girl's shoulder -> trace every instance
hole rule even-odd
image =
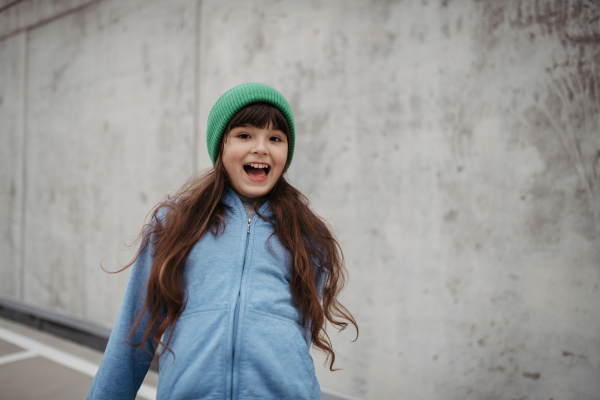
[[[159,208],[155,211],[153,218],[153,223],[158,222],[159,224],[163,224],[167,216],[172,212],[176,212],[176,205],[180,202],[181,198],[177,197],[171,197],[160,203],[156,206]]]

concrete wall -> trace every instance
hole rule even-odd
[[[226,89],[248,80],[273,84],[290,100],[297,123],[297,147],[289,178],[335,228],[345,253],[350,280],[342,299],[360,324],[360,339],[352,344],[353,330],[332,336],[342,371],[327,372],[318,353],[314,355],[321,386],[364,399],[594,399],[600,392],[600,85],[600,7],[587,1],[286,1],[203,1],[113,0],[46,2],[25,0],[0,11],[0,157],[1,294],[101,324],[113,324],[128,274],[105,275],[98,263],[114,270],[131,253],[119,254],[119,246],[135,237],[148,210],[195,171],[210,166],[204,140],[206,118],[213,103]]]

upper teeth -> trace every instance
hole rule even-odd
[[[254,168],[267,168],[268,166],[268,164],[251,163],[245,165],[249,165]]]

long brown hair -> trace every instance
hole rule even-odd
[[[179,317],[185,308],[185,290],[183,278],[187,258],[194,245],[209,231],[214,235],[225,229],[225,207],[220,201],[229,182],[221,157],[228,132],[235,127],[248,125],[260,128],[270,127],[283,131],[290,140],[290,130],[282,113],[274,106],[264,103],[254,103],[240,110],[231,120],[221,142],[217,159],[214,168],[203,174],[193,177],[172,197],[168,197],[151,211],[151,223],[145,224],[138,238],[143,238],[135,259],[121,270],[128,268],[151,243],[153,258],[144,305],[130,332],[131,339],[145,313],[149,312],[149,319],[140,343],[129,343],[133,346],[139,346],[151,337],[154,345],[162,345],[164,349],[172,352],[169,346],[172,334],[164,344],[161,338],[170,325],[174,331]],[[283,173],[275,185],[263,199],[270,201],[274,214],[274,221],[259,215],[262,219],[272,224],[281,243],[291,253],[292,265],[290,288],[295,305],[301,313],[303,326],[310,328],[313,345],[327,354],[326,361],[330,360],[329,368],[333,371],[335,356],[330,339],[325,328],[326,320],[341,331],[345,329],[349,322],[355,327],[358,335],[358,327],[353,315],[336,299],[346,280],[342,251],[327,224],[309,208],[308,199],[286,181]],[[319,274],[323,271],[327,273],[321,297],[317,287]],[[253,203],[256,211],[258,199]]]

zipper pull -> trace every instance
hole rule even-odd
[[[248,230],[247,232],[249,235],[250,231],[251,219],[248,219]]]

